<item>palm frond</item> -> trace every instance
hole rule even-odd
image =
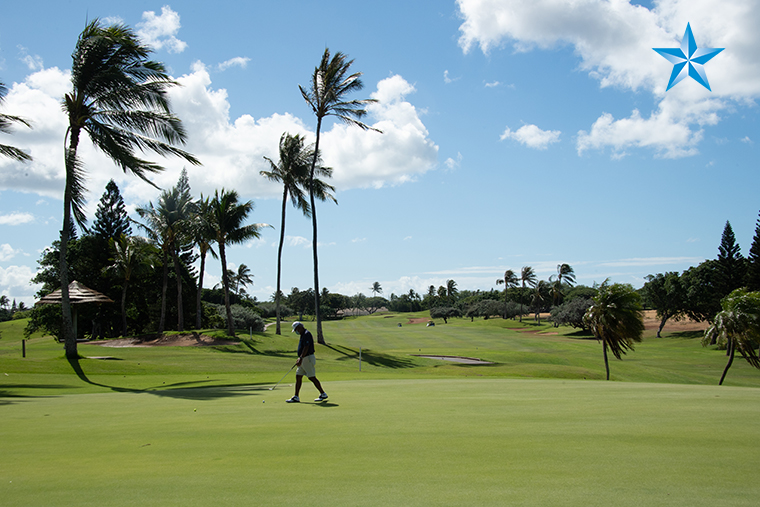
[[[13,124],[17,123],[32,128],[31,123],[21,117],[0,113],[0,133],[11,134]],[[18,148],[8,145],[0,144],[0,156],[5,156],[21,162],[33,160],[30,155]],[[0,82],[0,106],[3,103],[7,94],[7,89],[4,83]]]
[[[82,164],[75,151],[66,148],[65,155],[65,163],[68,175],[66,179],[67,190],[66,191],[70,197],[71,206],[71,210],[75,220],[83,229],[87,223],[85,209],[86,201],[85,172]]]

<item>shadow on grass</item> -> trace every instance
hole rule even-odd
[[[162,385],[155,388],[137,389],[107,385],[92,381],[83,370],[78,358],[68,358],[69,363],[79,379],[88,384],[112,390],[113,392],[146,394],[179,399],[204,400],[253,395],[260,391],[270,390],[262,384],[234,384],[207,386],[197,385],[214,381],[210,380],[203,380],[188,382],[182,382],[168,385]],[[195,385],[195,387],[186,387],[190,385]],[[176,386],[186,386],[179,388]]]
[[[574,332],[564,335],[565,337],[577,339],[582,339],[591,340],[596,339],[590,331],[580,330]]]
[[[401,358],[387,354],[373,352],[371,349],[361,349],[361,360],[373,366],[396,369],[407,368],[412,368],[416,366],[415,362],[409,359]],[[325,343],[326,347],[342,355],[342,357],[337,358],[338,361],[355,360],[359,361],[359,351],[354,349],[338,345],[334,346]]]
[[[233,345],[223,345],[213,346],[213,349],[221,352],[235,354],[263,355],[268,356],[284,358],[289,358],[296,359],[296,352],[294,351],[289,352],[285,351],[270,351],[272,350],[264,351],[258,350],[254,345],[257,341],[248,339],[241,338],[239,344]],[[239,348],[239,345],[243,345],[246,349]]]
[[[697,330],[695,331],[690,331],[674,332],[666,334],[666,338],[694,339],[700,339],[705,336],[705,332]]]
[[[39,396],[34,396],[14,393],[2,388],[0,391],[0,406],[10,405],[16,402],[14,400],[30,398],[39,398]],[[70,388],[70,386],[62,385],[36,384],[38,385],[28,384],[7,384],[3,387],[10,389],[44,389],[48,390],[55,389],[61,389]]]

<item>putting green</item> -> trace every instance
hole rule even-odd
[[[760,390],[753,388],[554,380],[456,379],[357,380],[336,382],[326,378],[322,380],[331,398],[325,403],[285,404],[293,389],[249,386],[172,389],[139,393],[114,392],[0,399],[0,496],[3,506],[55,505],[98,506],[147,505],[163,506],[254,505],[556,505],[611,506],[674,505],[679,506],[756,505],[760,487],[753,478],[760,465],[756,442],[760,408]],[[318,392],[307,381],[302,391],[303,400],[311,400]]]

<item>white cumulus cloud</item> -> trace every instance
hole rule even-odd
[[[730,110],[738,104],[752,104],[760,95],[760,61],[756,58],[760,47],[760,11],[756,0],[725,0],[720,3],[720,15],[715,14],[716,4],[710,1],[662,0],[651,9],[622,0],[457,0],[461,18],[459,45],[465,53],[477,47],[485,53],[510,47],[515,52],[539,51],[565,46],[572,47],[578,59],[578,68],[598,80],[600,87],[617,87],[625,90],[649,92],[658,104],[652,113],[633,110],[628,117],[617,118],[603,111],[590,129],[579,130],[577,138],[578,152],[611,148],[613,157],[622,156],[627,148],[645,148],[653,150],[656,156],[675,158],[697,154],[704,127],[720,122],[720,114]],[[684,80],[666,94],[665,89],[673,66],[651,48],[679,47],[688,22],[691,25],[698,47],[727,48],[705,66],[712,93],[691,79]]]
[[[234,119],[230,115],[231,106],[226,89],[214,88],[209,70],[198,61],[188,73],[175,78],[182,86],[171,88],[169,93],[174,112],[181,118],[188,135],[186,150],[194,154],[204,165],[199,167],[190,165],[181,159],[147,156],[167,168],[164,172],[151,176],[152,181],[162,189],[175,184],[182,168],[186,168],[194,192],[209,195],[219,188],[235,188],[244,198],[280,198],[282,188],[260,176],[259,171],[269,169],[264,156],[276,159],[280,136],[285,132],[302,135],[314,142],[313,118],[301,119],[287,112],[259,118],[244,114]],[[436,167],[438,147],[432,141],[417,109],[407,98],[415,92],[415,87],[397,75],[380,81],[372,97],[379,101],[370,106],[365,121],[384,133],[368,131],[338,123],[323,127],[321,147],[325,164],[334,168],[332,183],[339,192],[353,188],[379,187],[400,184]],[[60,106],[60,98],[71,88],[69,71],[50,68],[30,74],[23,82],[10,85],[3,110],[12,113],[19,111],[33,124],[33,129],[15,129],[11,144],[28,151],[35,159],[23,165],[6,157],[0,159],[0,189],[11,189],[61,199],[64,181],[63,148],[67,119]],[[83,136],[78,151],[87,171],[88,204],[89,216],[93,215],[100,193],[111,178],[118,184],[129,208],[157,197],[158,191],[131,175],[125,174]]]
[[[508,126],[499,138],[502,140],[511,139],[531,148],[538,149],[547,149],[550,144],[558,142],[561,134],[561,131],[542,130],[534,124],[525,125],[513,132]]]
[[[0,244],[0,261],[9,261],[19,253],[19,251],[14,249],[10,245],[6,243],[7,244]]]
[[[174,53],[181,53],[186,49],[187,43],[177,38],[176,35],[181,27],[179,14],[171,9],[168,5],[161,8],[161,15],[156,15],[155,11],[148,11],[144,12],[142,17],[143,21],[137,24],[137,33],[141,40],[155,49],[161,49],[166,47],[169,52]]]
[[[218,64],[218,70],[222,71],[226,70],[231,67],[235,67],[236,66],[242,68],[246,68],[249,61],[250,63],[250,58],[246,57],[235,57]]]
[[[31,284],[29,280],[35,276],[34,270],[27,266],[10,266],[6,268],[0,267],[0,294],[13,294],[18,303],[23,301],[25,305],[30,306],[34,305],[34,294],[41,288],[42,284]]]
[[[0,225],[22,225],[34,222],[34,217],[31,213],[23,212],[15,212],[8,214],[4,215],[0,215]]]

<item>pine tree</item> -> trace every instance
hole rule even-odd
[[[126,208],[118,187],[114,181],[110,180],[106,186],[106,190],[101,198],[97,208],[93,225],[93,231],[95,235],[102,239],[107,241],[111,239],[118,240],[122,235],[130,236],[132,232]]]
[[[732,291],[743,286],[746,270],[745,260],[740,251],[740,247],[736,242],[735,236],[729,221],[727,220],[722,236],[718,257],[718,285],[717,289],[722,297],[727,295]]]
[[[747,259],[747,269],[746,284],[750,291],[760,291],[760,218],[758,218],[754,237]]]

